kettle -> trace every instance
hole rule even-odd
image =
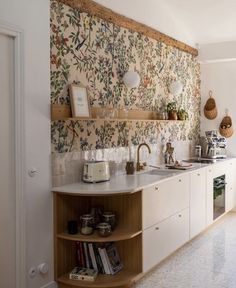
[[[95,183],[99,182],[108,181],[110,180],[110,172],[109,165],[108,161],[87,161],[89,162],[85,162],[83,172],[83,181],[89,183]]]

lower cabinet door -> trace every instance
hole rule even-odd
[[[194,237],[195,236],[205,229],[206,225],[206,172],[204,168],[200,169],[202,170],[199,170],[191,172],[190,177],[191,188],[190,191],[190,238]]]
[[[226,172],[227,170],[226,177],[226,196],[225,194],[226,200],[226,212],[227,212],[233,209],[236,205],[235,185],[235,172],[236,164],[234,158],[227,163],[226,164]]]
[[[189,240],[189,210],[188,208],[170,217],[163,221],[158,223],[147,229],[143,233],[143,273],[149,270],[156,265],[170,254]]]
[[[206,226],[208,226],[212,224],[213,222],[213,177],[214,179],[213,172],[213,167],[207,167],[206,170]]]

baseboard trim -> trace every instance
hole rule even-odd
[[[58,286],[56,282],[54,281],[51,282],[41,287],[42,288],[57,288]]]

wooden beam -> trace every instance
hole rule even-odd
[[[73,8],[79,9],[81,11],[86,12],[91,15],[98,17],[114,24],[131,30],[145,35],[156,40],[163,42],[168,45],[191,54],[194,56],[198,56],[198,50],[180,41],[174,39],[146,25],[138,22],[127,17],[117,13],[91,0],[56,0]]]

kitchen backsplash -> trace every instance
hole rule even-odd
[[[110,174],[113,175],[125,174],[126,161],[130,160],[136,161],[137,157],[137,146],[133,146],[129,147],[122,147],[106,149],[102,149],[83,151],[76,151],[64,153],[52,153],[52,177],[54,187],[63,185],[75,182],[81,181],[82,174],[84,161],[91,160],[108,160],[110,165]],[[165,143],[161,144],[150,144],[151,151],[150,155],[145,147],[140,150],[140,158],[142,162],[146,162],[150,165],[155,165],[159,166],[164,164],[164,157]],[[173,141],[173,145],[176,151],[174,152],[176,160],[185,159],[189,157],[189,152],[191,155],[194,149],[195,142],[191,141]]]
[[[109,155],[121,151],[127,150],[131,146],[135,146],[143,142],[159,147],[167,141],[181,141],[184,154],[189,154],[189,144],[198,141],[200,130],[200,68],[196,57],[141,34],[134,32],[72,8],[54,0],[51,0],[51,104],[69,104],[68,84],[73,83],[79,83],[87,87],[90,105],[94,107],[109,107],[117,109],[123,108],[155,111],[161,108],[171,101],[176,100],[179,107],[184,108],[189,113],[189,120],[185,122],[129,121],[118,121],[106,119],[83,121],[79,120],[52,121],[51,132],[53,159],[67,159],[67,155],[78,155],[77,159],[86,159],[86,153],[101,153],[95,150],[111,151]],[[141,82],[138,88],[128,89],[123,83],[122,78],[125,72],[135,70],[140,74]],[[176,79],[183,83],[183,92],[175,99],[169,92],[169,84]]]

